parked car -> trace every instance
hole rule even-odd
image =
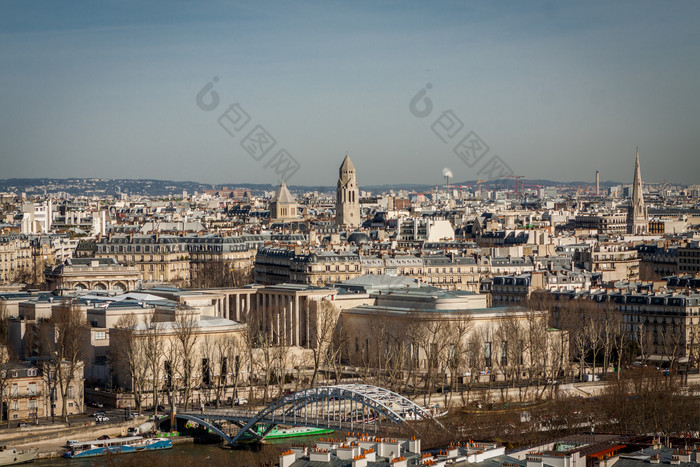
[[[234,400],[234,405],[238,405],[236,406],[248,404],[248,399],[244,398],[237,398],[235,399]]]
[[[103,423],[109,421],[109,418],[106,416],[102,415],[100,416],[96,416],[95,419],[96,423]]]
[[[97,438],[99,440],[106,440],[110,439],[110,436],[108,435],[103,435]]]

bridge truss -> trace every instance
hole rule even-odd
[[[394,392],[375,386],[360,384],[344,384],[307,389],[286,395],[254,414],[238,410],[214,410],[198,413],[177,413],[176,417],[195,422],[208,428],[230,444],[235,444],[247,433],[249,437],[261,440],[277,425],[320,427],[349,430],[374,428],[383,423],[401,424],[407,421],[432,419],[431,414],[410,400]],[[221,427],[224,420],[240,428],[234,435],[228,435]]]

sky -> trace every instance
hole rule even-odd
[[[645,181],[700,184],[700,1],[541,2],[413,1],[200,2],[178,1],[1,1],[0,32],[0,178],[77,177],[187,180],[213,184],[244,183],[335,184],[344,154],[349,154],[357,169],[359,185],[442,182],[442,168],[450,167],[455,181],[496,177],[510,172],[528,179],[593,180],[597,169],[602,179],[632,183],[636,146]],[[498,161],[502,170],[489,170]]]

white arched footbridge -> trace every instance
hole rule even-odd
[[[351,430],[358,429],[369,429],[373,424],[375,431],[378,424],[386,423],[401,424],[407,421],[431,420],[433,415],[410,400],[394,392],[375,386],[360,384],[343,384],[307,389],[286,395],[256,413],[238,409],[222,409],[193,412],[175,413],[177,418],[198,423],[220,436],[229,444],[235,444],[247,433],[249,438],[261,440],[277,425],[320,427]],[[238,428],[237,433],[226,433],[222,422],[226,422]]]

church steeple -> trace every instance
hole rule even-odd
[[[647,210],[644,202],[642,182],[638,148],[636,152],[635,170],[632,191],[632,197],[630,206],[628,210],[627,227],[627,232],[636,235],[643,235],[647,233],[648,229],[648,223]]]
[[[359,189],[357,184],[356,171],[355,167],[347,153],[339,170],[339,176],[337,186],[336,213],[336,226],[343,228],[355,228],[360,226],[361,221],[360,214]]]

